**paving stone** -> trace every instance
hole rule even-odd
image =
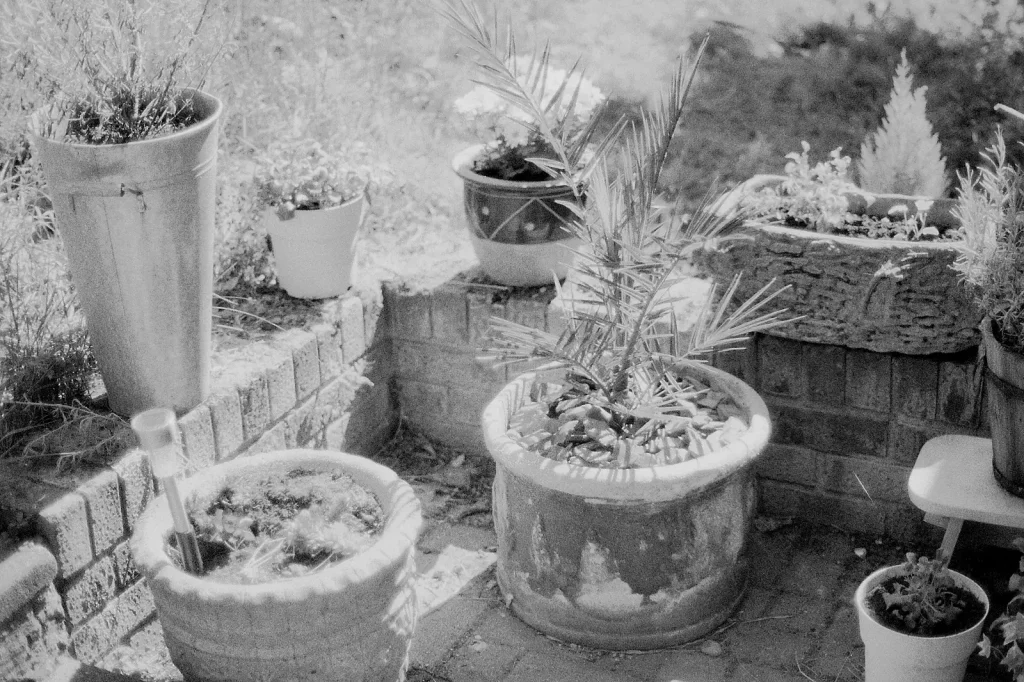
[[[839,607],[826,630],[810,663],[819,678],[843,682],[861,680],[863,676],[864,648],[859,634],[858,613],[850,602]]]
[[[46,678],[46,682],[136,682],[138,678],[111,672],[98,667],[85,664],[71,658],[64,658],[58,667]]]
[[[672,652],[656,673],[653,679],[656,682],[716,682],[727,680],[728,659],[723,656],[717,657],[712,657],[696,651],[684,651]]]
[[[254,441],[263,433],[270,421],[270,408],[267,376],[265,372],[254,370],[245,378],[244,382],[238,389],[240,404],[240,409],[243,431],[243,437],[246,442]]]
[[[324,323],[313,326],[311,330],[317,336],[321,381],[326,383],[329,379],[339,376],[344,365],[340,338],[337,329],[332,325]]]
[[[452,682],[497,682],[505,677],[523,654],[522,650],[498,642],[488,641],[480,637],[469,637],[453,654],[444,666],[444,676]]]
[[[291,353],[282,353],[269,360],[266,372],[267,387],[269,404],[269,421],[274,421],[283,416],[296,405],[296,386],[294,366]]]
[[[304,400],[314,393],[319,387],[321,382],[317,335],[304,330],[291,329],[277,337],[276,341],[291,351],[293,364],[296,400]]]
[[[216,446],[216,460],[220,462],[231,458],[242,444],[244,439],[241,415],[240,399],[237,390],[229,388],[211,394],[205,404],[210,408]]]
[[[567,657],[556,653],[544,653],[529,651],[517,661],[508,675],[504,678],[505,682],[536,682],[540,680],[547,680],[563,682],[629,682],[630,678],[608,670],[598,662],[591,662],[580,656]]]
[[[95,663],[108,651],[153,613],[154,607],[152,595],[144,582],[140,582],[127,589],[106,605],[102,610],[71,633],[71,637],[75,657],[87,663]]]
[[[39,511],[39,530],[46,540],[57,561],[60,576],[68,576],[85,567],[93,559],[92,546],[85,499],[77,493],[66,493],[48,504]]]
[[[410,652],[410,661],[412,665],[425,668],[432,668],[446,659],[451,649],[471,631],[477,632],[474,625],[486,612],[499,608],[492,603],[484,600],[452,599],[445,602],[435,610],[420,617]]]
[[[122,512],[122,503],[120,495],[120,482],[115,470],[106,467],[90,477],[78,486],[77,491],[85,498],[93,545],[93,554],[98,555],[104,553],[112,547],[127,534]]]
[[[64,598],[65,609],[72,626],[79,624],[101,608],[118,593],[118,588],[113,559],[108,555],[97,560],[63,584],[60,590]]]
[[[458,345],[467,345],[469,341],[468,326],[468,307],[465,288],[447,283],[431,291],[431,321],[432,337],[436,341]]]
[[[890,355],[864,350],[846,349],[846,401],[849,405],[885,413],[890,412],[892,388],[892,367]]]
[[[893,408],[898,414],[921,419],[934,419],[936,415],[936,406],[938,399],[938,364],[930,358],[905,355],[893,355]]]
[[[834,595],[837,583],[844,570],[843,564],[837,564],[834,560],[817,553],[804,550],[795,554],[785,572],[780,586],[782,590],[822,599],[827,598]]]
[[[853,497],[863,497],[869,500],[879,500],[902,503],[909,502],[907,486],[911,470],[909,466],[903,466],[859,458],[822,454],[818,459],[818,475],[823,489],[844,494]]]
[[[356,296],[348,296],[339,300],[340,308],[340,320],[339,333],[343,362],[350,364],[365,354],[367,348],[363,315],[363,305],[361,299]]]

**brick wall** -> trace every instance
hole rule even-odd
[[[934,530],[922,523],[922,515],[910,502],[905,487],[913,463],[926,439],[945,433],[985,434],[980,388],[982,383],[973,350],[956,355],[916,356],[886,354],[763,336],[754,339],[744,351],[718,354],[713,364],[745,380],[766,399],[773,420],[774,436],[758,468],[761,512],[775,516],[795,516],[849,529],[909,539]],[[385,290],[385,305],[391,328],[402,411],[417,427],[436,439],[483,454],[484,450],[479,421],[482,408],[519,369],[491,370],[476,362],[473,344],[486,332],[488,315],[496,315],[548,330],[559,323],[548,309],[554,291],[495,289],[452,281],[430,292],[408,293],[392,287]]]
[[[349,297],[332,302],[332,320],[308,331],[292,329],[258,342],[218,351],[213,360],[211,397],[179,419],[184,453],[193,472],[217,462],[270,450],[295,447],[324,447],[368,455],[385,443],[397,426],[398,413],[391,383],[391,350],[379,304],[367,309],[359,298]],[[63,631],[63,649],[86,663],[96,661],[153,616],[152,596],[132,564],[127,544],[135,522],[156,491],[146,456],[139,450],[129,450],[108,465],[61,476],[49,470],[22,469],[0,487],[0,530],[6,527],[18,536],[37,535],[53,566],[53,575],[33,593],[8,581],[0,564],[0,606],[10,601],[12,607],[0,610],[0,653],[13,646],[21,661],[12,672],[0,668],[0,679],[15,678],[52,654],[53,645],[32,653],[54,637],[23,636],[25,630]]]

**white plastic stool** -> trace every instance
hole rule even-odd
[[[993,475],[991,441],[984,438],[959,435],[944,435],[930,440],[923,446],[908,481],[909,496],[915,505],[926,513],[925,521],[946,528],[940,549],[946,557],[951,557],[965,520],[1024,530],[1024,499],[1013,496],[999,486]]]

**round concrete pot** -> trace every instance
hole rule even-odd
[[[691,640],[710,632],[728,618],[744,597],[749,567],[749,535],[755,510],[753,463],[769,441],[770,423],[765,403],[747,384],[721,371],[704,366],[686,370],[735,400],[750,426],[743,437],[715,454],[674,465],[633,469],[598,469],[558,462],[526,450],[507,435],[511,416],[527,403],[536,375],[525,374],[510,384],[487,406],[483,416],[484,438],[497,466],[493,494],[493,514],[498,540],[497,580],[514,613],[527,623],[552,637],[593,647],[619,650],[660,648]]]
[[[876,571],[867,577],[857,589],[854,600],[859,616],[860,636],[865,645],[865,682],[962,682],[969,658],[979,641],[983,624],[989,609],[989,601],[983,589],[974,581],[955,571],[949,571],[958,585],[970,591],[985,605],[985,613],[973,626],[959,633],[938,637],[915,636],[892,630],[875,619],[867,605],[867,598],[873,588],[887,579],[903,572],[902,566],[890,566]]]
[[[218,583],[182,571],[172,562],[165,549],[173,528],[166,498],[161,496],[148,508],[137,523],[130,545],[134,560],[151,589],[170,655],[187,682],[239,682],[266,679],[296,681],[361,680],[385,682],[403,680],[417,615],[415,588],[415,545],[422,523],[419,503],[411,488],[390,469],[355,455],[319,450],[287,450],[252,456],[217,465],[181,483],[182,499],[212,495],[243,473],[303,469],[345,472],[377,497],[386,515],[385,525],[373,546],[347,560],[306,576],[253,585]]]

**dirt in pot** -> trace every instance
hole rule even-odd
[[[969,590],[958,585],[946,585],[941,588],[941,594],[929,600],[932,604],[919,604],[909,609],[901,602],[886,599],[886,595],[902,594],[908,592],[908,577],[897,575],[880,582],[866,597],[866,605],[873,618],[892,630],[915,636],[942,637],[966,631],[985,616],[985,605]],[[941,611],[941,617],[926,618],[920,610],[929,609]]]
[[[190,499],[188,505],[189,517],[196,531],[205,567],[204,577],[220,582],[252,584],[305,575],[353,556],[371,545],[383,528],[385,514],[377,498],[342,471],[295,470],[281,473],[254,473],[239,477],[213,495]],[[170,545],[172,557],[178,554],[172,538]]]
[[[535,383],[531,401],[513,415],[507,435],[525,448],[547,458],[595,468],[638,468],[676,464],[717,452],[743,436],[749,427],[742,409],[726,394],[693,377],[673,378],[671,390],[654,390],[647,406],[628,409],[605,400],[585,377],[570,374],[565,384]]]

